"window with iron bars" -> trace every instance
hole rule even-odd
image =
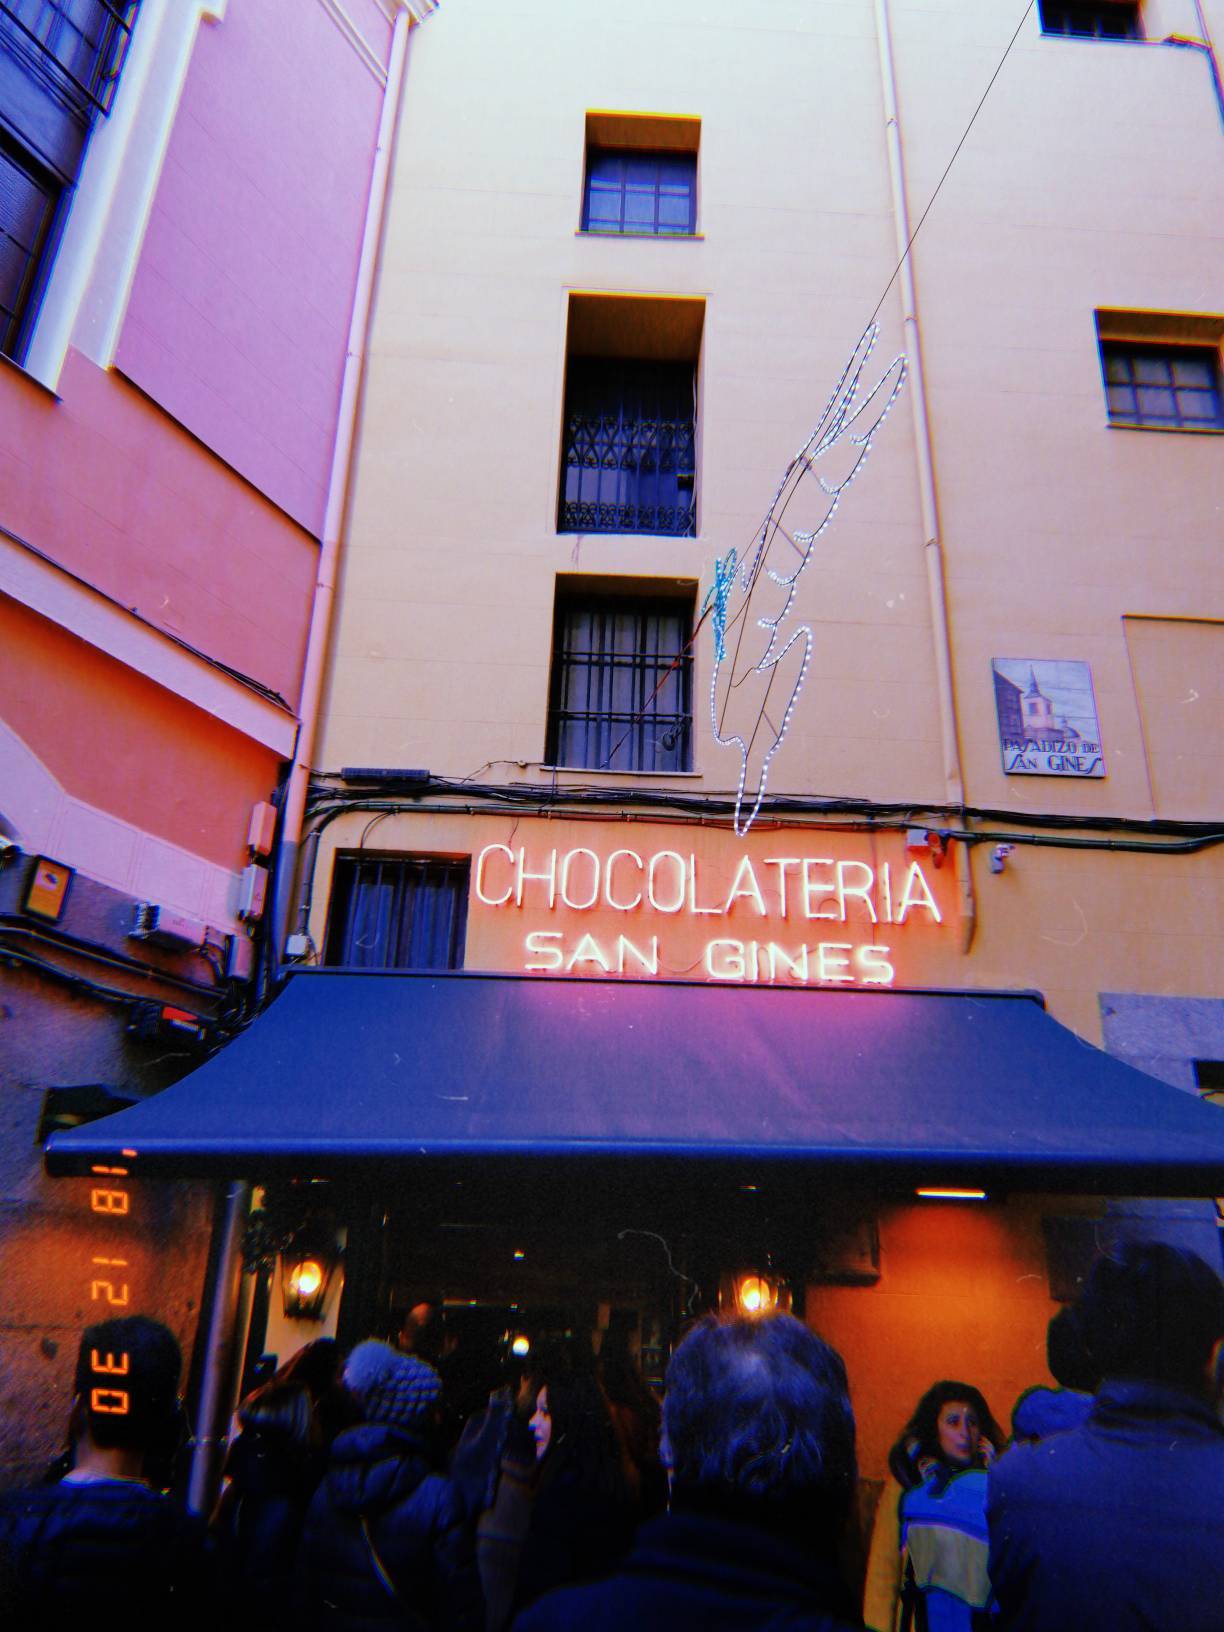
[[[570,359],[567,375],[558,524],[559,532],[644,533],[693,537],[696,530],[695,475],[695,369],[693,364],[579,357]]]
[[[567,597],[559,597],[555,619],[547,750],[548,763],[568,767],[628,772],[676,772],[692,770],[692,605],[672,598]]]
[[[1142,38],[1139,0],[1040,0],[1040,20],[1043,33],[1087,38],[1120,40]]]
[[[88,134],[96,120],[110,111],[140,0],[0,0],[0,351],[19,361],[25,356],[52,259],[81,166]]]
[[[328,965],[353,968],[454,969],[463,968],[470,861],[421,857],[338,856],[333,877],[325,960]]]
[[[1224,429],[1224,403],[1221,396],[1219,354],[1217,348],[1187,345],[1142,345],[1134,342],[1101,342],[1101,354],[1110,423],[1156,429]]]

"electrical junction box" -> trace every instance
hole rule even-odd
[[[252,807],[246,847],[253,856],[266,857],[270,855],[274,845],[277,813],[275,806],[268,802],[259,802]]]
[[[227,978],[242,981],[249,981],[253,976],[255,960],[255,945],[246,934],[235,934],[227,937],[225,970]]]
[[[286,959],[303,959],[309,955],[311,944],[310,937],[302,933],[293,933],[286,937],[284,950]]]
[[[253,863],[246,867],[240,877],[236,915],[243,920],[254,920],[261,917],[265,907],[269,875],[265,868]]]
[[[182,951],[199,951],[206,945],[209,928],[203,923],[153,903],[144,902],[137,905],[133,927],[128,931],[129,937],[171,950]]]
[[[190,1011],[152,1001],[140,1001],[133,1005],[127,1029],[129,1034],[147,1041],[162,1041],[176,1038],[202,1044],[208,1040],[208,1026],[204,1019]]]

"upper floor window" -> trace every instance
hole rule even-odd
[[[596,149],[588,151],[583,230],[596,233],[664,236],[693,234],[696,220],[696,154]]]
[[[1149,428],[1224,428],[1218,351],[1212,348],[1188,345],[1167,346],[1126,342],[1102,342],[1101,351],[1110,423]]]
[[[1095,313],[1098,344],[1110,425],[1159,430],[1217,431],[1224,428],[1224,394],[1221,389],[1221,350],[1224,345],[1224,318],[1202,314],[1104,308]]]
[[[463,967],[470,863],[466,860],[367,855],[337,857],[333,879],[325,960],[328,965],[357,968],[452,969]]]
[[[581,226],[583,232],[607,235],[684,237],[696,234],[699,119],[689,116],[590,111],[586,116],[586,155]]]
[[[1044,33],[1099,39],[1137,39],[1142,37],[1139,0],[1040,0],[1041,29]]]
[[[564,474],[558,531],[693,535],[695,531],[695,371],[691,364],[598,358],[571,359],[567,373],[563,453]]]
[[[611,771],[689,771],[692,767],[692,601],[669,596],[586,594],[576,589],[557,594],[546,758],[553,765]]]
[[[81,165],[89,132],[98,117],[109,113],[138,8],[138,0],[0,0],[0,352],[21,361],[26,352],[51,262]]]
[[[697,526],[697,366],[705,304],[693,298],[574,294],[570,303],[557,525],[560,532],[638,533],[693,536]]]

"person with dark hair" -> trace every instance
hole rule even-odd
[[[78,1354],[70,1428],[74,1464],[60,1481],[0,1496],[0,1621],[8,1632],[58,1632],[62,1628],[124,1629],[145,1625],[200,1626],[208,1607],[204,1526],[147,1481],[149,1459],[163,1455],[177,1420],[181,1354],[175,1336],[162,1324],[139,1315],[103,1322],[84,1331]]]
[[[1094,1264],[1078,1310],[1088,1357],[1102,1379],[1083,1425],[1032,1444],[1012,1445],[991,1473],[987,1508],[991,1577],[999,1607],[999,1627],[1011,1632],[1079,1632],[1100,1626],[1121,1632],[1215,1632],[1224,1622],[1224,1430],[1216,1411],[1216,1364],[1224,1327],[1224,1288],[1219,1273],[1194,1254],[1159,1242],[1132,1242]]]
[[[989,1603],[984,1516],[986,1468],[1005,1439],[980,1390],[966,1382],[943,1379],[925,1392],[889,1454],[889,1475],[877,1511],[868,1561],[864,1600],[864,1622],[874,1632],[906,1632],[910,1625],[968,1629]]]
[[[230,1448],[224,1471],[226,1484],[211,1525],[217,1541],[220,1594],[228,1618],[241,1627],[274,1624],[293,1590],[296,1554],[307,1509],[326,1465],[328,1448],[337,1431],[356,1422],[356,1407],[339,1380],[344,1358],[334,1340],[322,1338],[301,1348],[268,1382],[251,1392],[238,1408],[241,1431]]]
[[[535,1440],[537,1469],[529,1523],[520,1554],[515,1604],[518,1610],[558,1587],[605,1577],[621,1562],[633,1537],[633,1513],[618,1442],[607,1403],[596,1378],[593,1355],[555,1357],[532,1375],[536,1406],[529,1424]]]
[[[1016,1440],[1035,1441],[1080,1425],[1088,1416],[1099,1377],[1088,1355],[1077,1311],[1067,1305],[1051,1319],[1047,1331],[1047,1367],[1059,1386],[1056,1390],[1040,1386],[1029,1389],[1020,1396],[1012,1412],[1012,1432]]]
[[[671,1511],[643,1526],[621,1571],[601,1583],[565,1589],[542,1599],[516,1621],[514,1632],[625,1632],[666,1632],[699,1627],[705,1632],[784,1626],[792,1632],[847,1632],[852,1618],[836,1561],[837,1546],[856,1482],[855,1427],[842,1359],[800,1322],[785,1314],[756,1319],[704,1319],[686,1337],[671,1360],[663,1409],[663,1455],[671,1477]]]
[[[427,1362],[373,1339],[356,1346],[345,1365],[344,1382],[358,1404],[359,1424],[340,1433],[332,1444],[327,1470],[309,1506],[298,1555],[299,1601],[305,1626],[331,1632],[365,1632],[378,1627],[428,1628],[446,1632],[481,1632],[483,1607],[471,1533],[462,1496],[453,1481],[433,1469],[431,1440],[441,1393],[441,1378]]]

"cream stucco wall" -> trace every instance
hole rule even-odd
[[[414,766],[472,781],[733,791],[737,764],[703,729],[712,655],[708,638],[697,646],[695,773],[638,779],[543,769],[553,604],[557,574],[633,575],[710,585],[715,560],[752,537],[786,462],[804,440],[896,265],[874,13],[867,0],[668,0],[670,4],[453,0],[417,35],[401,120],[366,381],[320,765]],[[916,241],[915,255],[966,798],[980,808],[1025,814],[1202,820],[1224,805],[1218,770],[1203,772],[1219,710],[1224,439],[1107,427],[1093,309],[1224,312],[1224,130],[1203,54],[1155,42],[1197,29],[1193,0],[1155,0],[1144,8],[1149,43],[1108,44],[1043,37],[1030,14]],[[816,629],[812,673],[770,781],[771,793],[847,795],[923,809],[947,798],[911,401],[903,396],[801,586],[798,610]],[[907,975],[907,984],[1040,987],[1058,1016],[1099,1042],[1098,993],[1220,994],[1220,852],[1172,856],[1021,846],[998,876],[975,851],[976,933],[932,944]],[[575,289],[689,295],[706,300],[700,371],[697,539],[557,535],[556,498],[568,299]],[[892,0],[897,79],[911,211],[920,216],[1008,44],[1022,8],[1010,0]],[[587,109],[657,111],[701,118],[698,237],[673,241],[595,238],[578,233]],[[1091,663],[1109,774],[1101,781],[1004,776],[1000,767],[991,657],[1074,658]],[[365,842],[397,852],[471,854],[509,834],[516,818],[467,814],[391,815]],[[1195,661],[1208,689],[1180,695],[1176,635],[1155,651],[1141,699],[1124,619],[1194,617]],[[367,814],[332,822],[320,847],[310,928],[321,945],[332,854],[359,845]],[[903,344],[897,284],[880,307],[882,363]],[[510,946],[469,938],[468,964],[515,967]],[[1223,0],[1203,6],[1224,41]]]

